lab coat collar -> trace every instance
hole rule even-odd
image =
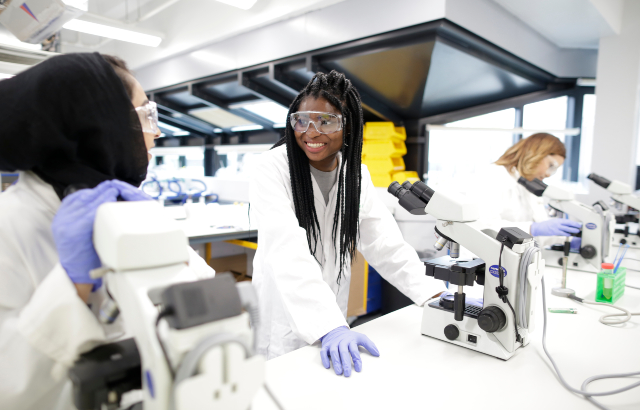
[[[43,180],[34,173],[30,171],[21,171],[16,185],[18,189],[22,188],[31,193],[35,196],[37,201],[53,214],[57,213],[58,208],[60,207],[61,201],[55,192],[52,186],[43,181]]]

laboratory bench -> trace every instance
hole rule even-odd
[[[452,409],[593,409],[597,408],[581,396],[570,393],[560,384],[542,348],[543,323],[541,290],[539,288],[536,309],[536,327],[529,345],[520,349],[514,357],[505,361],[420,334],[422,308],[412,305],[361,325],[353,330],[366,334],[379,347],[380,357],[373,357],[360,348],[364,366],[361,373],[353,372],[350,378],[335,375],[333,369],[327,370],[321,365],[319,344],[302,348],[266,362],[266,381],[286,410],[301,409],[413,409],[417,408]],[[604,313],[620,313],[611,308],[581,304],[568,299],[552,296],[549,291],[560,282],[561,271],[557,268],[547,268],[545,272],[547,307],[571,307],[579,309],[577,314],[548,313],[547,346],[565,378],[572,387],[579,388],[585,379],[598,374],[640,371],[640,317],[636,316],[623,325],[609,326],[601,324],[598,319]],[[596,287],[596,274],[569,270],[567,286],[575,290],[578,296],[593,301]],[[640,409],[640,387],[630,391],[598,400],[616,410]],[[627,288],[624,295],[616,304],[635,312],[640,312],[640,290]],[[591,384],[590,390],[608,390],[630,384],[630,379],[600,381]],[[254,400],[252,410],[278,409],[262,389]],[[627,277],[628,284],[640,287],[640,272],[630,272]]]

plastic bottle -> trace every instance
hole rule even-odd
[[[603,290],[603,295],[605,298],[610,300],[612,298],[613,290],[613,283],[614,279],[610,276],[604,277]],[[613,275],[614,264],[610,263],[601,263],[602,273],[607,275]]]

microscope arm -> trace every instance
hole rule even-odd
[[[634,195],[631,186],[620,181],[616,180],[612,181],[591,172],[587,178],[591,180],[600,186],[606,189],[611,193],[611,197],[616,201],[633,208],[640,211],[640,199],[638,196]]]

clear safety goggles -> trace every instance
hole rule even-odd
[[[546,157],[546,159],[548,163],[548,172],[549,176],[553,176],[557,171],[560,167],[560,166],[556,160],[550,155]]]
[[[144,105],[136,108],[135,109],[139,117],[143,132],[151,133],[156,134],[160,131],[158,125],[158,116],[157,105],[154,101],[150,101]]]
[[[306,132],[312,122],[318,133],[325,134],[329,134],[342,130],[342,116],[333,113],[309,111],[300,111],[292,114],[291,113],[290,120],[291,125],[295,132]]]

